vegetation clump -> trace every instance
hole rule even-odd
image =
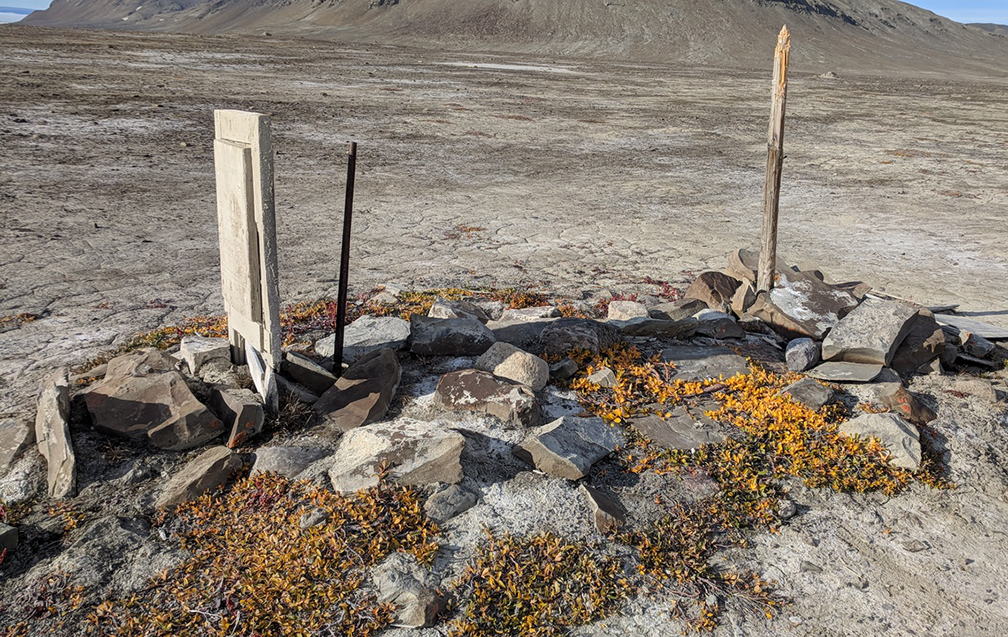
[[[260,474],[238,481],[229,491],[204,496],[165,515],[161,527],[179,538],[180,548],[190,555],[180,566],[164,572],[143,590],[130,598],[99,604],[88,617],[94,635],[203,635],[374,635],[392,622],[394,606],[378,602],[368,582],[368,569],[396,550],[413,554],[421,564],[430,564],[437,550],[437,526],[423,515],[420,495],[412,488],[385,483],[345,498],[305,481],[293,482],[274,474]],[[306,513],[319,523],[301,525]]]
[[[621,561],[583,542],[573,542],[548,532],[530,537],[521,537],[509,534],[495,535],[488,531],[487,537],[479,547],[475,562],[469,566],[456,584],[457,595],[463,600],[460,615],[449,627],[450,637],[513,635],[548,637],[565,634],[568,628],[606,618],[616,612],[633,591]]]

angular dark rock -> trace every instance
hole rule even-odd
[[[472,369],[446,373],[438,383],[434,398],[434,404],[448,411],[470,411],[490,415],[511,426],[522,427],[533,426],[541,422],[542,413],[533,391],[527,386],[497,377],[487,372]]]
[[[346,432],[354,428],[380,420],[387,412],[401,381],[402,370],[395,353],[390,349],[380,349],[367,354],[350,366],[331,388],[322,395],[313,405],[314,411],[321,416],[325,424],[341,432]]]
[[[294,479],[310,465],[315,462],[332,454],[332,450],[309,447],[276,446],[258,448],[254,454],[255,459],[251,471],[254,474],[258,472],[268,472],[275,473],[290,479]]]
[[[102,432],[148,442],[161,449],[180,451],[195,448],[221,435],[224,431],[224,424],[195,397],[183,378],[159,351],[153,350],[131,354],[113,359],[103,380],[84,393],[84,400],[96,428]]]
[[[550,378],[557,381],[566,381],[575,375],[579,370],[579,366],[571,357],[566,357],[556,363],[550,365]]]
[[[187,464],[171,478],[156,502],[157,508],[168,508],[197,498],[207,492],[224,484],[232,474],[241,469],[243,464],[241,456],[225,446],[216,446],[208,449]]]
[[[787,270],[778,272],[778,280],[770,293],[760,292],[748,313],[762,320],[773,328],[778,334],[787,339],[807,337],[820,341],[832,327],[858,305],[857,297],[840,288],[826,284],[810,274]]]
[[[663,449],[681,450],[695,450],[709,444],[716,444],[724,441],[725,437],[718,431],[700,424],[682,407],[678,406],[671,411],[669,417],[665,418],[652,414],[632,419],[630,424],[645,438]]]
[[[527,320],[509,320],[491,321],[486,325],[492,332],[497,342],[508,343],[527,351],[541,351],[540,338],[541,334],[549,325],[557,320],[552,318],[547,319]]]
[[[398,351],[406,347],[410,334],[410,323],[397,317],[376,317],[365,314],[345,327],[344,338],[343,362],[352,363],[372,352],[381,349],[390,349]],[[334,352],[335,335],[331,335],[315,342],[315,353],[323,359],[331,360]]]
[[[657,305],[649,309],[649,314],[651,318],[670,321],[678,321],[692,317],[698,312],[708,307],[706,303],[698,299],[684,298],[679,301]]]
[[[721,272],[708,271],[699,275],[684,294],[684,298],[693,298],[703,301],[709,308],[724,311],[730,311],[732,299],[741,282],[737,279]]]
[[[921,449],[917,427],[895,414],[883,413],[885,414],[865,414],[842,423],[839,428],[842,433],[848,436],[857,436],[863,439],[876,438],[890,452],[892,465],[914,471],[919,470],[921,459]]]
[[[477,495],[457,485],[450,485],[431,495],[424,503],[424,509],[428,517],[436,523],[441,524],[471,508],[477,503]]]
[[[637,337],[673,339],[686,339],[693,335],[697,330],[699,323],[693,316],[675,321],[651,318],[638,318],[625,321],[609,321],[609,325],[616,326],[624,337]]]
[[[19,532],[17,528],[0,522],[0,551],[5,550],[12,550],[16,549],[19,543]]]
[[[745,338],[746,333],[737,323],[734,319],[724,312],[709,309],[703,310],[696,315],[698,323],[695,330],[697,334],[717,339],[738,339]]]
[[[329,475],[335,491],[344,495],[378,485],[378,472],[381,466],[387,466],[390,478],[403,484],[430,485],[439,483],[452,484],[460,482],[463,476],[460,458],[466,439],[459,433],[445,428],[441,424],[401,419],[392,422],[371,424],[353,429],[345,434],[332,458],[333,462]]]
[[[69,430],[69,384],[66,369],[59,369],[48,376],[41,385],[37,399],[37,411],[35,423],[35,436],[40,453],[47,462],[47,483],[49,496],[58,499],[74,495],[76,491],[76,460]]]
[[[896,350],[891,361],[891,367],[901,375],[906,375],[914,372],[923,366],[942,355],[946,342],[944,331],[928,310],[921,310],[911,319],[908,333]]]
[[[786,362],[789,370],[795,372],[803,372],[809,370],[820,362],[821,355],[820,350],[820,345],[808,337],[791,340],[788,344],[785,353]]]
[[[553,322],[544,329],[540,336],[540,346],[545,355],[567,355],[571,350],[576,349],[586,350],[594,354],[623,340],[619,330],[613,326],[589,319],[571,318],[562,318]]]
[[[807,375],[820,380],[842,383],[867,383],[875,380],[882,371],[883,365],[845,362],[826,362],[809,371]]]
[[[883,383],[881,388],[875,395],[877,402],[893,413],[898,414],[911,423],[922,426],[934,421],[938,415],[918,397],[899,384]]]
[[[579,488],[586,498],[592,511],[595,527],[601,534],[608,534],[616,531],[625,524],[626,517],[622,506],[612,497],[592,487],[582,484]]]
[[[818,411],[824,406],[831,403],[835,400],[836,396],[833,390],[814,379],[806,377],[801,379],[782,389],[780,393],[791,397],[792,399],[814,411]]]
[[[834,326],[823,341],[822,354],[824,360],[872,364],[889,365],[897,349],[911,329],[912,325],[911,321],[917,313],[913,308],[897,302],[873,298],[868,298],[858,307],[849,313]]]
[[[263,404],[255,393],[247,389],[233,388],[225,386],[217,386],[212,389],[209,406],[221,419],[230,432],[227,443],[227,447],[234,448],[242,445],[262,431],[265,419]]]
[[[697,381],[722,377],[726,379],[739,374],[747,374],[751,371],[746,360],[725,347],[710,347],[679,346],[667,348],[661,352],[660,358],[662,362],[673,363],[676,371],[670,380]]]
[[[577,480],[583,477],[593,465],[613,452],[616,448],[625,444],[625,438],[619,430],[598,418],[562,417],[534,432],[512,450],[515,456],[545,473],[570,480]]]
[[[756,298],[756,292],[752,283],[746,280],[742,280],[735,292],[731,300],[731,310],[738,318],[743,318],[755,302]]]
[[[410,318],[411,335],[410,352],[423,356],[478,356],[484,353],[496,340],[492,332],[481,322],[472,317],[448,319],[422,317],[414,314]]]
[[[308,389],[317,396],[323,394],[335,384],[336,376],[320,364],[304,355],[294,352],[286,352],[281,365],[281,372],[290,379]]]
[[[279,389],[289,394],[298,401],[305,404],[311,405],[318,401],[318,396],[303,386],[281,375],[277,375],[276,378]]]

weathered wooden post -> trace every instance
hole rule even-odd
[[[778,214],[782,168],[784,156],[783,151],[784,129],[787,89],[787,78],[790,48],[790,33],[785,25],[779,35],[775,56],[771,114],[768,137],[768,156],[764,198],[760,256],[758,270],[758,290],[767,292],[773,287],[775,274]]]

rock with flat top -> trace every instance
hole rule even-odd
[[[335,384],[336,376],[331,372],[313,359],[296,352],[286,352],[281,365],[281,372],[290,379],[308,389],[316,395],[320,395],[324,393]]]
[[[708,271],[699,275],[684,294],[684,298],[693,298],[703,301],[709,308],[724,311],[730,311],[732,299],[741,282],[737,279],[721,272]]]
[[[577,480],[583,477],[594,464],[614,452],[616,448],[625,444],[625,436],[615,427],[609,425],[599,418],[562,417],[534,432],[512,451],[515,456],[545,473],[570,480]]]
[[[338,431],[343,432],[380,420],[387,412],[401,381],[402,370],[395,353],[390,349],[381,349],[369,353],[351,365],[328,391],[319,397],[312,407],[326,425]]]
[[[778,270],[778,279],[769,293],[759,292],[748,313],[762,320],[781,336],[787,339],[807,337],[820,341],[837,322],[858,306],[858,299],[848,291],[836,286],[828,285],[810,273],[796,272],[792,270]]]
[[[333,462],[329,474],[334,490],[341,494],[349,494],[378,485],[378,472],[383,465],[387,468],[389,478],[399,483],[416,485],[455,484],[462,480],[461,454],[465,445],[465,437],[439,423],[423,422],[400,418],[392,422],[371,424],[353,429],[343,436],[336,451],[331,457]]]
[[[223,386],[215,386],[212,391],[209,403],[211,408],[221,419],[230,432],[228,437],[227,446],[233,448],[243,445],[261,432],[264,424],[265,416],[263,405],[257,394],[247,389],[242,389]]]
[[[35,436],[39,450],[47,463],[47,479],[48,495],[59,500],[76,494],[76,460],[69,430],[70,389],[66,369],[59,369],[48,376],[41,385],[37,399],[37,410],[35,424]]]
[[[479,356],[489,349],[496,340],[492,332],[480,321],[472,317],[440,319],[412,315],[410,319],[411,335],[410,351],[416,355],[427,356]]]
[[[538,306],[534,307],[517,309],[504,309],[498,320],[505,322],[518,322],[537,321],[542,319],[561,318],[561,313],[558,308],[551,306]]]
[[[616,301],[611,301],[608,308],[607,318],[610,320],[628,320],[636,318],[649,317],[648,309],[644,304],[634,301],[618,300]]]
[[[556,363],[550,365],[550,376],[552,380],[561,381],[565,381],[573,377],[579,370],[579,366],[571,357],[566,357]]]
[[[490,415],[513,427],[525,427],[537,425],[541,422],[542,412],[533,392],[530,387],[502,378],[481,370],[469,369],[445,374],[438,383],[434,398],[434,404],[446,410],[455,412],[468,411]]]
[[[345,327],[344,338],[343,363],[352,363],[372,352],[381,349],[390,349],[397,351],[404,349],[410,336],[410,324],[401,318],[393,317],[379,317],[364,315]],[[323,359],[331,361],[334,351],[335,335],[330,335],[315,342],[315,353]]]
[[[823,341],[822,354],[824,360],[884,365],[889,366],[897,349],[911,329],[912,325],[911,321],[917,314],[916,310],[901,303],[875,298],[869,298],[837,323]]]
[[[676,370],[670,380],[695,381],[722,378],[726,379],[739,374],[747,374],[751,371],[746,360],[725,347],[712,347],[679,346],[667,348],[662,351],[660,356],[661,362],[672,363]]]
[[[477,495],[457,485],[450,485],[431,495],[424,503],[424,509],[428,517],[436,523],[441,524],[471,508],[477,503]]]
[[[660,338],[665,339],[685,339],[691,337],[698,329],[699,321],[691,316],[683,319],[673,321],[669,320],[650,318],[637,318],[624,321],[609,321],[608,324],[617,327],[624,337]]]
[[[808,371],[808,375],[814,378],[831,382],[846,383],[867,383],[876,379],[883,370],[883,366],[878,364],[872,364],[841,362],[826,362]]]
[[[544,329],[540,335],[540,346],[545,355],[567,355],[573,350],[585,350],[595,354],[622,341],[622,336],[619,329],[611,325],[588,319],[572,318],[562,318],[554,321]]]
[[[478,320],[482,323],[487,323],[490,319],[483,309],[471,302],[463,300],[459,300],[451,301],[439,296],[434,302],[428,312],[428,317],[434,318],[451,319],[470,317]]]
[[[552,318],[545,319],[509,320],[490,321],[487,326],[492,332],[496,341],[510,344],[527,351],[541,351],[540,338],[543,331],[553,322],[558,319]]]
[[[0,419],[0,478],[7,474],[16,459],[22,451],[29,447],[34,440],[34,430],[28,423],[14,418]]]
[[[185,335],[180,342],[179,355],[186,363],[190,371],[194,375],[198,374],[203,365],[210,360],[219,359],[224,359],[230,362],[231,357],[230,344],[227,338],[211,338],[194,335]]]
[[[631,424],[643,437],[661,448],[675,450],[696,450],[708,444],[718,444],[725,440],[723,434],[693,418],[683,407],[677,406],[663,418],[653,413],[632,419]]]
[[[818,411],[824,406],[833,402],[837,396],[833,390],[814,379],[806,377],[784,388],[780,393],[789,396],[795,401],[814,411]]]
[[[745,338],[746,333],[728,313],[711,309],[703,309],[694,316],[697,321],[696,333],[702,335],[718,339],[730,338],[735,339]]]
[[[839,428],[842,433],[848,436],[856,436],[863,439],[876,438],[889,452],[891,465],[915,472],[920,468],[921,451],[918,428],[895,414],[884,413],[880,414],[865,414],[842,423]]]
[[[186,465],[170,479],[156,503],[157,508],[167,508],[195,499],[208,492],[221,486],[236,472],[243,467],[241,456],[225,446],[217,446],[206,450]]]
[[[290,446],[270,446],[257,448],[254,455],[255,459],[251,470],[253,474],[260,472],[264,473],[268,472],[275,473],[293,480],[313,463],[332,454],[332,450],[312,447]]]
[[[548,363],[539,357],[524,351],[508,343],[496,342],[485,353],[478,358],[475,364],[476,369],[492,373],[498,377],[513,381],[531,387],[535,392],[543,389],[548,382],[550,376]]]
[[[182,451],[200,446],[225,433],[225,426],[191,391],[180,373],[174,370],[170,361],[158,350],[145,350],[115,358],[110,362],[104,379],[84,392],[84,400],[96,429],[102,432],[147,442],[158,448],[174,451]]]
[[[587,377],[587,380],[592,383],[604,388],[610,388],[616,386],[617,382],[617,378],[613,370],[607,367],[603,367]]]
[[[698,299],[685,298],[678,301],[674,302],[660,304],[649,308],[649,314],[651,318],[670,321],[678,321],[692,317],[698,312],[707,308],[707,304]]]

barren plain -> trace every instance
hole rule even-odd
[[[33,410],[33,391],[42,375],[58,365],[77,364],[144,330],[191,316],[222,313],[218,267],[212,148],[214,108],[253,109],[273,116],[282,301],[335,296],[346,140],[360,143],[350,286],[359,293],[385,282],[407,286],[521,286],[571,296],[654,292],[651,280],[686,284],[698,270],[721,267],[733,248],[758,246],[769,105],[769,72],[461,53],[269,38],[179,36],[6,27],[0,35],[0,316],[38,315],[34,321],[6,320],[0,330],[0,413],[21,418]],[[887,293],[926,304],[952,304],[988,323],[1008,327],[1008,173],[1008,94],[1004,80],[957,82],[953,68],[947,78],[820,76],[796,67],[790,85],[779,250],[794,263],[813,263],[837,280],[862,280]],[[1008,632],[1008,558],[1005,419],[965,399],[934,425],[945,434],[957,491],[937,493],[919,485],[896,499],[794,490],[806,512],[776,535],[759,537],[747,560],[797,601],[786,618],[770,624],[728,616],[720,634],[915,635],[1002,635]],[[679,634],[647,606],[584,634]],[[805,560],[820,565],[818,575],[799,567]],[[904,549],[912,540],[927,545],[923,552]]]

